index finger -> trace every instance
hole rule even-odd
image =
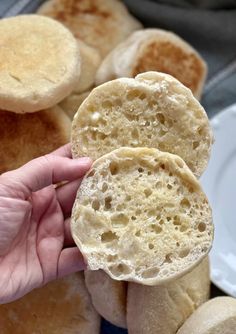
[[[89,169],[92,163],[91,159],[85,157],[78,159],[72,159],[65,157],[58,156],[51,154],[38,158],[34,159],[16,170],[5,173],[0,176],[1,180],[0,184],[7,186],[8,189],[11,189],[11,196],[21,197],[25,199],[29,197],[31,193],[39,190],[50,185],[63,181],[72,181],[81,178]]]
[[[71,145],[71,143],[69,143],[62,146],[59,148],[50,153],[50,154],[63,157],[72,158]]]

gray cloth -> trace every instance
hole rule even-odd
[[[0,17],[5,17],[14,16],[21,13],[30,13],[35,11],[40,4],[44,2],[44,0],[0,0]]]

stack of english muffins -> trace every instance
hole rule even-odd
[[[153,71],[140,74],[133,78],[122,78],[110,81],[95,88],[81,105],[72,121],[72,153],[75,158],[86,155],[91,156],[95,161],[91,169],[85,177],[78,192],[72,214],[72,233],[75,241],[82,252],[90,269],[85,272],[86,283],[94,304],[99,313],[111,322],[121,327],[127,327],[129,333],[175,333],[194,310],[208,299],[210,282],[207,254],[211,246],[213,235],[212,219],[210,207],[197,179],[205,169],[208,161],[212,142],[212,135],[208,119],[204,110],[191,91],[170,75]]]
[[[2,46],[0,54],[1,66],[0,115],[1,119],[0,128],[1,135],[0,148],[3,153],[0,167],[0,173],[19,167],[31,159],[50,152],[70,140],[70,132],[72,112],[68,104],[77,109],[77,101],[82,101],[94,85],[96,71],[104,56],[114,47],[136,29],[141,28],[141,24],[129,14],[124,5],[117,1],[105,1],[99,2],[95,5],[86,1],[47,1],[39,11],[38,15],[24,15],[0,21],[1,42]],[[53,19],[61,18],[62,23]]]
[[[236,317],[236,301],[231,298],[217,298],[208,302],[210,285],[208,253],[212,245],[213,237],[212,213],[207,199],[198,181],[207,166],[213,141],[212,131],[205,111],[199,102],[207,73],[207,65],[195,49],[174,33],[158,29],[145,29],[127,10],[122,2],[117,0],[48,0],[38,10],[37,15],[27,15],[0,20],[0,32],[3,39],[0,55],[1,62],[0,71],[1,78],[0,99],[1,156],[0,173],[13,169],[38,156],[48,153],[71,140],[73,158],[89,156],[95,161],[86,175],[78,192],[72,213],[71,226],[72,234],[88,265],[88,270],[51,283],[40,289],[32,292],[16,302],[0,306],[0,332],[4,334],[17,333],[65,333],[100,334],[100,316],[119,327],[126,328],[130,334],[218,333],[233,334]],[[222,313],[218,319],[212,315],[217,312]]]

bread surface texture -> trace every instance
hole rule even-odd
[[[103,61],[96,75],[96,84],[99,85],[109,80],[121,77],[134,77],[140,73],[150,71],[157,71],[166,73],[172,75],[186,86],[191,89],[196,98],[200,99],[207,72],[207,65],[198,52],[188,43],[174,33],[160,29],[144,29],[132,33],[129,37],[114,48]]]
[[[103,57],[119,43],[135,30],[142,28],[142,24],[132,16],[127,10],[125,6],[121,1],[115,0],[64,0],[51,0],[46,2],[39,8],[38,12],[39,14],[49,16],[61,22],[71,30],[75,37],[82,40],[89,45],[97,49]]]
[[[100,315],[108,321],[114,325],[123,328],[127,328],[126,319],[126,313],[127,291],[127,286],[126,282],[113,280],[109,275],[102,270],[94,271],[87,270],[85,273],[85,280],[87,288],[91,296],[92,302],[95,308]]]
[[[213,137],[208,118],[205,111],[198,101],[193,96],[191,91],[170,75],[157,72],[147,72],[132,78],[121,78],[106,83],[95,88],[81,105],[74,118],[72,125],[72,149],[73,157],[89,156],[94,160],[107,153],[122,146],[137,147],[151,147],[179,155],[187,164],[194,174],[198,177],[202,174],[208,164]]]
[[[85,285],[83,273],[76,273],[67,277],[52,282],[39,289],[34,290],[22,298],[9,304],[0,305],[0,330],[1,334],[33,334],[75,334],[79,333],[84,334],[100,334],[100,317],[94,309]]]
[[[74,117],[74,116],[78,110],[78,109],[82,103],[87,97],[90,93],[90,91],[85,91],[87,92],[79,93],[73,93],[71,94],[60,102],[59,105],[63,110],[69,117],[72,121]]]
[[[0,110],[0,131],[1,135],[0,144],[0,153],[1,159],[0,170],[0,174],[4,172],[18,168],[29,161],[40,156],[47,154],[70,141],[71,122],[69,118],[59,106],[55,106],[35,113],[18,114],[8,111]]]
[[[234,334],[236,327],[236,299],[231,297],[218,297],[212,299],[205,303],[194,312],[186,321],[177,333],[180,334]]]
[[[78,45],[76,40],[68,29],[58,22],[47,17],[31,14],[33,15],[22,15],[9,18],[1,19],[0,24],[1,47],[0,60],[0,80],[1,84],[0,97],[0,108],[18,113],[33,112],[45,109],[53,106],[69,94],[70,94],[79,78],[80,72],[80,58]]]
[[[88,90],[95,85],[95,76],[98,68],[101,62],[101,57],[98,51],[94,48],[79,40],[78,41],[80,51],[81,61],[81,74],[80,74],[78,82],[73,91],[75,93],[80,94]]]
[[[176,334],[177,331],[187,318],[202,304],[208,300],[210,289],[209,262],[208,258],[206,258],[195,268],[189,273],[173,282],[159,286],[151,287],[129,282],[128,286],[127,301],[127,321],[129,334]],[[193,334],[189,330],[188,334]]]
[[[208,201],[197,180],[184,162],[180,157],[154,149],[146,148],[127,148],[123,147],[112,152],[95,161],[91,169],[86,175],[81,184],[72,212],[72,236],[80,249],[90,269],[95,270],[102,269],[114,279],[132,281],[148,285],[155,285],[173,280],[193,269],[207,254],[211,247],[213,235],[212,215]]]

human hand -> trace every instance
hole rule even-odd
[[[90,167],[91,161],[88,157],[75,160],[71,159],[70,145],[67,145],[50,154],[33,160],[17,170],[5,173],[0,176],[0,304],[12,301],[21,297],[33,289],[39,287],[52,280],[79,270],[84,269],[83,257],[76,246],[75,248],[70,232],[70,215],[73,203],[82,177]],[[56,188],[54,184],[63,181],[69,182]]]

